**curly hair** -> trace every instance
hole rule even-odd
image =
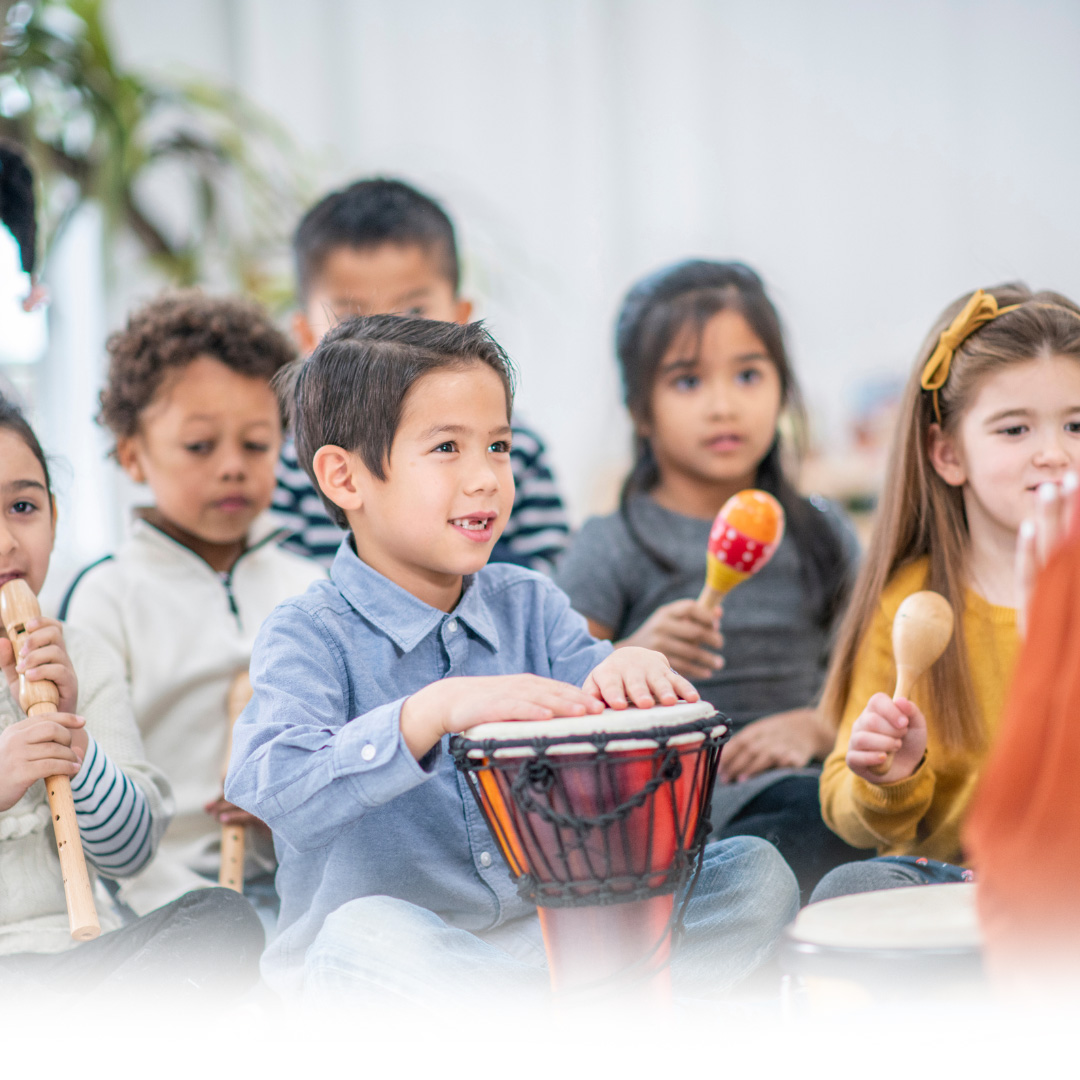
[[[110,359],[107,384],[101,393],[98,422],[109,429],[118,440],[136,434],[140,414],[154,399],[170,372],[181,370],[199,357],[210,356],[239,374],[265,379],[269,383],[276,373],[297,358],[292,344],[256,303],[233,297],[211,297],[193,289],[165,294],[131,313],[126,328],[111,335],[106,344]]]

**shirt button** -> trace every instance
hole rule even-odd
[[[376,748],[373,744],[369,743],[363,746],[360,753],[363,760],[370,762],[375,758],[377,752]]]
[[[489,867],[492,862],[492,857],[490,853],[485,851],[480,854],[480,862],[482,867]]]
[[[446,623],[448,632],[452,633],[456,632],[458,624],[456,620],[452,619]]]

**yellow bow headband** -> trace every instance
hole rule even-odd
[[[937,346],[924,367],[920,382],[923,389],[932,391],[935,415],[939,424],[942,420],[937,392],[946,382],[955,352],[968,337],[981,326],[1003,314],[1015,310],[1022,305],[1016,304],[999,308],[995,297],[979,289],[971,297],[965,306],[939,338]]]

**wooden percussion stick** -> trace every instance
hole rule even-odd
[[[942,655],[953,633],[954,617],[951,607],[945,598],[933,591],[921,591],[907,596],[899,607],[894,619],[892,635],[894,656],[897,669],[897,678],[893,699],[909,697],[912,686]],[[871,767],[871,771],[877,775],[885,775],[891,768],[895,755],[890,753],[880,765]]]
[[[245,840],[245,827],[240,825],[222,825],[221,844],[221,861],[219,875],[219,885],[242,893],[244,878]],[[223,773],[223,779],[227,770],[231,756],[233,728],[237,719],[249,701],[253,692],[248,673],[244,670],[235,677],[230,687],[227,698],[227,711],[229,727]]]
[[[69,777],[55,774],[44,780],[51,812],[64,888],[71,935],[76,941],[89,941],[99,936],[100,929],[77,821]],[[25,580],[15,578],[0,588],[0,619],[13,646],[16,658],[28,635],[25,623],[41,614],[37,599]],[[59,692],[54,683],[44,680],[30,681],[20,675],[20,703],[29,718],[58,712]]]

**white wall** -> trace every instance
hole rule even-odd
[[[522,371],[521,410],[547,438],[576,519],[606,501],[625,458],[627,437],[609,339],[619,296],[637,276],[686,255],[742,258],[763,272],[790,330],[793,352],[822,437],[834,440],[848,410],[850,382],[862,373],[905,369],[937,310],[965,289],[1014,277],[1080,297],[1080,203],[1075,194],[1080,168],[1080,7],[1074,0],[913,0],[885,5],[829,0],[742,3],[708,0],[251,0],[112,0],[112,21],[124,60],[160,72],[191,69],[234,82],[287,125],[329,185],[374,172],[403,176],[441,197],[460,223],[471,291]]]

